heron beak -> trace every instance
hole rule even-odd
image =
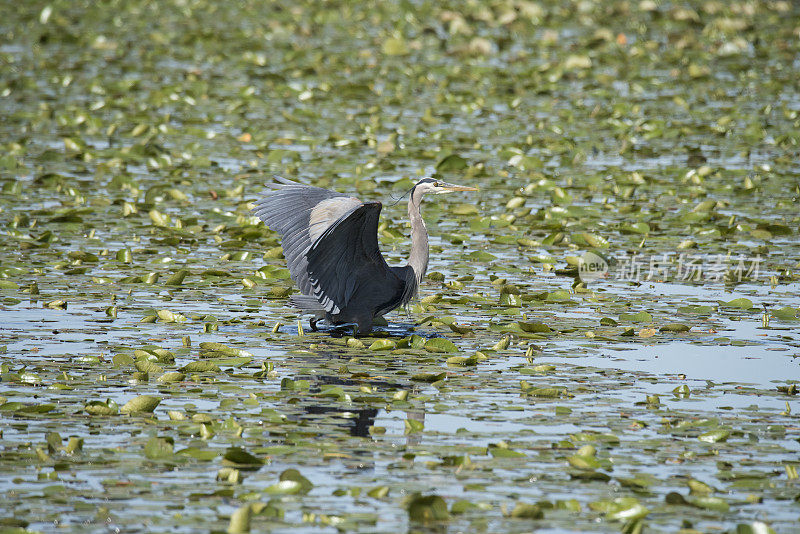
[[[464,186],[444,182],[440,182],[438,187],[439,191],[437,191],[438,194],[450,192],[463,191],[478,191],[478,189],[474,187]]]

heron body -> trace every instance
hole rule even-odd
[[[416,294],[427,269],[429,251],[427,230],[420,212],[420,204],[424,193],[476,190],[470,187],[459,186],[428,178],[421,179],[411,191],[408,206],[412,232],[412,246],[407,266],[388,266],[380,251],[378,241],[378,223],[382,204],[378,202],[364,202],[348,195],[279,178],[279,183],[270,184],[270,192],[254,206],[253,212],[270,228],[280,235],[284,253],[291,276],[302,293],[289,298],[292,304],[327,320],[330,324],[356,323],[361,334],[372,330],[373,319],[407,304]]]

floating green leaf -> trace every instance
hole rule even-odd
[[[776,534],[776,531],[765,523],[758,521],[752,523],[746,524],[738,524],[736,527],[735,534]]]
[[[270,495],[292,495],[301,493],[303,490],[303,485],[299,482],[292,480],[282,480],[263,489],[263,492]]]
[[[231,516],[228,528],[226,532],[229,534],[245,534],[250,532],[251,526],[252,511],[250,504],[246,504],[236,509]]]
[[[203,449],[195,447],[188,447],[181,450],[176,453],[177,454],[193,458],[202,461],[210,461],[218,457],[221,453],[217,450],[209,449]]]
[[[672,332],[677,333],[690,331],[691,327],[683,323],[667,323],[658,330],[665,332]]]
[[[723,429],[716,429],[702,434],[697,438],[700,440],[709,443],[715,443],[725,441],[730,437],[731,433],[729,430]]]
[[[397,345],[395,341],[388,339],[377,339],[369,346],[368,350],[374,351],[389,350],[395,349]]]
[[[446,503],[443,498],[437,495],[433,495],[423,496],[419,494],[415,494],[410,497],[406,505],[410,521],[423,522],[446,521],[450,518]]]
[[[555,290],[557,291],[550,292],[546,294],[545,299],[546,302],[565,302],[570,301],[571,297],[569,291],[565,290]]]
[[[309,492],[313,488],[313,484],[296,469],[287,469],[280,474],[279,481],[292,481],[297,483],[301,486],[298,492],[304,494]]]
[[[401,56],[409,54],[409,49],[405,41],[402,37],[392,37],[385,40],[382,46],[383,53],[389,56]]]
[[[634,313],[624,313],[620,314],[619,319],[622,322],[649,323],[653,322],[653,318],[651,314],[645,311]]]
[[[465,356],[452,356],[446,359],[446,364],[454,366],[473,366],[478,364],[479,360],[477,355],[467,357]]]
[[[139,360],[134,363],[135,368],[139,371],[143,373],[151,373],[155,374],[160,373],[164,370],[162,367],[152,361],[144,360]]]
[[[182,284],[189,273],[189,271],[185,269],[180,269],[168,277],[164,284],[168,286],[178,286]]]
[[[411,379],[415,381],[426,382],[431,383],[436,382],[442,380],[446,378],[446,372],[434,372],[432,373],[419,373],[412,375]]]
[[[613,500],[606,512],[606,518],[610,520],[630,520],[645,517],[650,511],[640,503],[637,498],[627,497],[621,497]]]
[[[738,298],[727,302],[719,301],[720,306],[730,308],[739,308],[745,310],[750,310],[753,306],[752,301],[746,298]]]
[[[510,514],[511,518],[528,519],[541,519],[544,517],[544,513],[539,506],[535,504],[517,503],[512,510]]]
[[[147,458],[152,460],[157,459],[162,459],[171,458],[173,455],[173,439],[168,437],[163,438],[159,437],[153,437],[147,441],[144,447],[144,453]]]
[[[102,416],[115,415],[120,411],[117,403],[110,399],[104,401],[90,401],[84,406],[85,411],[91,415]]]
[[[217,373],[221,372],[220,367],[214,363],[210,361],[193,361],[195,362],[190,362],[180,369],[185,373],[201,373],[208,372]]]
[[[161,401],[160,397],[149,395],[142,395],[132,399],[127,402],[120,408],[120,412],[124,414],[149,413],[154,411]]]
[[[698,508],[720,512],[728,512],[730,508],[729,505],[725,500],[718,497],[706,496],[699,496],[695,497],[689,497],[685,500],[690,504]]]
[[[253,354],[245,350],[227,346],[221,343],[213,342],[202,342],[199,344],[201,356],[208,357],[219,357],[223,356],[232,357],[252,357]]]
[[[440,353],[451,353],[458,352],[458,349],[455,344],[451,341],[445,338],[433,338],[426,341],[424,345],[425,350],[429,352]]]
[[[783,321],[795,321],[800,319],[800,308],[795,308],[790,306],[786,306],[772,311],[771,315],[776,318]]]
[[[468,162],[464,158],[457,154],[449,154],[440,160],[436,165],[437,171],[442,172],[457,171],[465,169],[468,167]]]
[[[186,376],[184,373],[178,372],[167,372],[160,376],[157,380],[157,382],[167,383],[180,382],[184,380]]]
[[[553,330],[547,325],[543,323],[539,322],[531,322],[519,321],[518,323],[522,331],[532,333],[549,333]]]

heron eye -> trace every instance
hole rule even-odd
[[[436,182],[434,182],[433,185],[435,187],[439,187],[440,185],[438,181]]]

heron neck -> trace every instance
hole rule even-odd
[[[412,240],[411,251],[408,261],[408,265],[413,269],[418,285],[422,282],[427,270],[429,255],[429,251],[428,234],[420,209],[421,194],[413,190],[408,205],[408,212],[411,223],[412,234],[411,239]]]

